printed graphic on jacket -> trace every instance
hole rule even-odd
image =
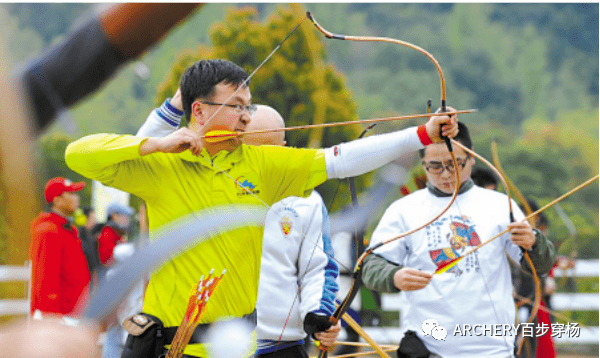
[[[289,235],[293,227],[293,222],[294,224],[295,218],[299,218],[299,215],[294,208],[288,205],[282,207],[280,206],[275,209],[275,214],[281,218],[279,222],[281,230],[285,237]]]
[[[468,249],[479,245],[481,241],[475,229],[475,227],[466,216],[452,216],[437,221],[426,228],[428,247],[435,248],[429,250],[430,257],[434,264],[439,267],[464,254]],[[462,275],[463,271],[470,272],[479,270],[477,251],[472,254],[468,255],[463,261],[448,271],[456,276]]]
[[[285,236],[289,235],[290,232],[292,227],[292,222],[288,216],[284,216],[280,222],[281,228]]]

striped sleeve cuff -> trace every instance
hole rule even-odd
[[[177,128],[179,125],[184,114],[184,112],[179,110],[171,105],[168,98],[161,106],[157,111],[157,113],[160,117],[162,119],[167,123],[172,126]]]

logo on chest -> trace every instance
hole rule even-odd
[[[289,217],[290,216],[285,216],[281,219],[280,224],[282,231],[286,237],[288,236],[291,231],[293,223]]]
[[[260,193],[260,191],[257,187],[256,180],[249,179],[242,175],[237,178],[236,179],[236,187],[238,192],[237,193],[238,196],[249,195],[255,195]]]
[[[279,225],[285,237],[289,235],[292,230],[294,223],[294,218],[298,218],[299,216],[295,209],[290,206],[285,206],[279,208],[275,210],[275,214],[280,218]]]

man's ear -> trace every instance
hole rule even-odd
[[[191,108],[191,112],[192,118],[190,118],[190,124],[194,122],[194,121],[198,123],[196,124],[203,125],[204,125],[204,113],[201,104],[199,100],[196,100],[192,103]]]
[[[52,207],[59,205],[61,199],[62,200],[61,196],[62,195],[62,193],[61,195],[54,197],[54,198],[50,204],[51,208]]]

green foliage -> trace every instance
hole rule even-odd
[[[325,54],[322,44],[312,31],[296,31],[281,47],[253,76],[250,87],[253,95],[253,102],[267,104],[278,110],[285,120],[287,126],[305,125],[314,123],[319,107],[324,108],[324,122],[336,122],[357,119],[354,103],[341,74],[331,65],[322,66]],[[193,52],[186,50],[180,53],[165,81],[160,86],[157,103],[176,91],[182,72],[192,63],[200,59],[213,58],[224,58],[236,63],[250,73],[258,66],[285,37],[295,25],[297,16],[291,8],[279,7],[264,23],[260,23],[255,8],[246,7],[239,9],[230,8],[223,23],[216,24],[211,31],[212,47],[201,45]],[[359,128],[352,129],[336,127],[325,130],[322,140],[316,146],[327,147],[356,138],[360,132]],[[287,134],[288,145],[296,147],[306,147],[310,139],[308,131],[296,131]],[[322,185],[319,189],[326,203],[330,201],[338,183],[329,182]],[[366,185],[369,175],[357,180],[357,186],[360,190]],[[337,202],[336,207],[347,202]]]
[[[503,169],[525,197],[534,199],[541,207],[598,173],[598,147],[597,132],[592,132],[585,129],[598,125],[585,119],[597,117],[598,113],[563,112],[558,123],[550,123],[539,117],[533,117],[525,123],[523,137],[516,137],[508,129],[484,124],[469,124],[474,141],[475,150],[486,158],[491,159],[490,143],[495,136],[499,139],[498,147]],[[567,255],[573,249],[577,249],[581,258],[598,258],[598,186],[597,181],[561,202],[562,207],[578,229],[576,239],[568,241],[569,233],[567,227],[552,208],[545,211],[550,223],[548,237],[557,245],[560,254]]]
[[[61,133],[51,133],[42,137],[39,142],[39,152],[41,156],[38,161],[42,164],[38,170],[39,182],[44,184],[40,186],[41,192],[37,194],[39,198],[43,198],[44,185],[49,179],[56,177],[64,177],[69,179],[74,182],[86,181],[86,187],[79,192],[82,206],[91,201],[91,181],[68,168],[64,158],[66,148],[74,139]]]
[[[18,19],[20,28],[31,28],[43,38],[44,45],[48,45],[57,37],[67,32],[76,19],[90,8],[93,4],[35,3],[7,3],[6,6],[9,12]]]

